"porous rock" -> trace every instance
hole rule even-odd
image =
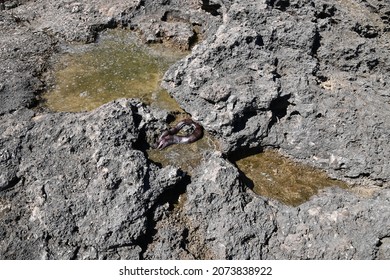
[[[390,214],[388,185],[389,179],[389,135],[388,44],[389,4],[383,1],[326,1],[322,0],[238,1],[164,1],[40,1],[20,1],[0,12],[0,198],[0,259],[311,259],[389,259]],[[208,153],[189,178],[176,167],[155,165],[147,157],[145,151],[166,125],[167,112],[153,110],[133,100],[120,100],[105,105],[91,112],[77,113],[41,113],[32,110],[45,86],[45,73],[51,62],[50,58],[69,42],[89,43],[94,41],[101,30],[116,26],[129,26],[151,42],[168,41],[186,49],[201,39],[189,56],[171,67],[164,79],[164,85],[186,111],[220,140],[223,152]],[[229,156],[273,146],[292,158],[322,168],[334,177],[348,179],[355,184],[378,185],[375,189],[362,187],[369,195],[333,188],[325,190],[300,206],[291,207],[253,193],[242,181],[238,168],[227,160]]]
[[[160,218],[156,225],[157,232],[146,250],[146,258],[173,259],[177,258],[196,259],[384,259],[388,258],[388,235],[390,231],[390,223],[388,219],[390,209],[388,205],[390,192],[387,190],[381,191],[367,197],[338,188],[328,188],[307,202],[297,207],[291,207],[270,199],[264,199],[244,187],[240,180],[240,174],[232,164],[217,154],[210,154],[194,174],[191,182],[187,187],[186,196],[177,209],[173,209],[171,215]]]
[[[389,100],[387,80],[389,71],[388,50],[389,35],[387,26],[389,5],[381,1],[289,1],[264,1],[219,1],[224,8],[223,21],[214,35],[195,47],[190,56],[179,62],[166,73],[163,84],[178,101],[182,107],[199,121],[221,141],[223,151],[228,154],[267,147],[279,148],[286,155],[326,170],[335,177],[378,185],[389,185],[390,171],[387,159],[390,155],[389,138]]]
[[[25,259],[54,259],[139,258],[144,245],[143,240],[149,232],[150,215],[165,191],[176,186],[183,178],[183,174],[173,167],[159,168],[146,160],[144,153],[137,149],[137,143],[142,125],[137,114],[142,111],[135,105],[125,100],[121,100],[104,106],[98,110],[88,113],[66,113],[26,116],[25,124],[20,122],[20,113],[7,117],[8,128],[2,132],[1,144],[3,157],[9,155],[10,160],[1,160],[1,170],[9,170],[16,179],[14,183],[3,184],[0,193],[2,228],[1,226],[0,258]]]

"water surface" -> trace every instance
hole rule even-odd
[[[98,43],[87,46],[71,46],[66,54],[62,55],[55,67],[55,80],[53,88],[44,95],[45,105],[53,111],[63,111],[68,112],[89,111],[118,98],[137,98],[149,105],[169,110],[181,110],[174,99],[170,97],[168,93],[160,87],[161,80],[168,67],[187,54],[183,52],[161,47],[153,48],[140,43],[132,33],[122,30],[112,30],[102,35]]]
[[[54,76],[55,80],[54,87],[44,95],[45,105],[53,111],[70,112],[89,111],[118,98],[137,98],[148,105],[174,112],[180,112],[180,116],[169,126],[173,126],[182,119],[188,117],[173,98],[164,90],[160,86],[161,80],[168,67],[186,55],[187,53],[162,47],[155,48],[141,44],[131,32],[120,30],[116,30],[103,33],[98,43],[89,45],[71,46],[59,60],[55,68]],[[270,197],[291,205],[298,205],[307,200],[321,189],[332,186],[346,187],[345,183],[329,178],[325,173],[304,165],[296,163],[280,155],[274,151],[268,151],[238,160],[236,164],[243,173],[247,183],[259,195]],[[220,150],[218,142],[205,131],[202,139],[192,144],[180,144],[171,146],[161,151],[151,148],[146,151],[150,160],[159,163],[163,166],[174,165],[191,174],[204,158],[204,153]]]
[[[329,187],[337,187],[346,188],[349,186],[344,182],[330,178],[325,172],[319,170],[303,164],[295,162],[281,155],[277,152],[272,150],[268,150],[239,160],[235,163],[244,174],[244,181],[252,188],[254,192],[262,196],[273,198],[289,205],[296,206],[308,200],[320,190]]]

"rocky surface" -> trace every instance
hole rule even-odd
[[[329,189],[296,208],[283,205],[277,202],[259,197],[243,186],[236,168],[217,154],[210,154],[187,187],[187,196],[180,209],[182,220],[178,220],[177,215],[172,215],[157,224],[158,232],[153,243],[149,247],[151,252],[148,257],[166,259],[183,257],[192,258],[243,259],[362,259],[389,258],[388,234],[390,225],[388,221],[390,192],[386,190],[369,198],[363,198],[339,189]],[[175,248],[172,253],[168,248]],[[181,248],[177,248],[179,244],[183,244]]]
[[[28,1],[4,1],[6,9],[0,13],[0,27],[2,31],[0,35],[0,64],[2,76],[0,83],[0,92],[2,99],[0,106],[0,114],[22,108],[35,106],[39,100],[38,94],[46,88],[42,76],[50,65],[49,58],[56,54],[69,43],[91,43],[96,41],[99,33],[108,28],[127,27],[138,32],[146,43],[166,42],[167,44],[176,48],[189,49],[202,35],[214,30],[206,24],[211,15],[203,11],[200,4],[189,3],[185,5],[179,1],[127,1],[119,0],[107,2],[102,0],[86,1],[58,1],[52,2],[45,0]]]
[[[139,258],[143,248],[144,241],[149,233],[150,214],[157,205],[166,199],[163,194],[186,179],[184,174],[174,167],[159,168],[147,160],[143,152],[137,149],[140,131],[144,125],[138,113],[142,114],[143,108],[124,100],[120,100],[88,114],[47,114],[35,116],[30,111],[20,112],[3,116],[2,139],[1,170],[7,170],[8,179],[2,175],[0,188],[1,192],[1,252],[3,257],[12,258],[35,259],[45,258],[52,259]]]
[[[389,72],[388,51],[390,5],[384,1],[279,0],[275,1],[110,1],[36,1],[2,1],[0,8],[0,196],[0,259],[390,259],[389,155],[389,89],[387,83]],[[150,161],[145,151],[164,127],[169,114],[145,106],[134,100],[117,100],[88,113],[50,113],[33,109],[46,85],[45,72],[54,56],[69,42],[89,43],[94,41],[101,30],[115,26],[133,29],[148,43],[162,42],[186,50],[200,40],[189,56],[170,68],[164,79],[164,85],[178,101],[180,105],[221,141],[222,151],[208,152],[190,177],[173,166],[163,167]],[[333,176],[363,185],[353,191],[329,188],[298,207],[291,207],[253,193],[242,181],[239,170],[227,159],[266,148],[273,147],[293,158],[326,170]]]
[[[29,28],[27,23],[23,22],[20,18],[5,12],[0,12],[0,27],[2,31],[0,35],[0,71],[1,75],[0,86],[0,94],[1,98],[0,109],[0,114],[26,107],[31,107],[37,104],[37,94],[44,89],[44,84],[40,78],[47,65],[47,59],[53,52],[56,47],[56,40],[44,33],[40,32],[34,32]]]
[[[333,176],[341,178],[357,178],[377,184],[389,185],[390,169],[388,161],[390,150],[388,141],[390,130],[390,99],[387,81],[389,77],[389,17],[390,5],[382,1],[222,1],[226,11],[223,16],[223,21],[216,33],[194,49],[191,55],[181,61],[166,74],[164,84],[184,109],[190,113],[221,140],[225,153],[269,146],[278,148],[286,154],[310,164],[328,170]]]

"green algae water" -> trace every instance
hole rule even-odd
[[[160,87],[161,80],[168,67],[186,55],[186,53],[165,48],[152,48],[139,43],[130,32],[122,30],[116,30],[104,33],[98,43],[89,46],[75,47],[59,59],[54,73],[55,85],[43,96],[46,107],[53,111],[60,112],[70,112],[89,111],[118,98],[137,98],[146,104],[164,109],[177,111],[181,110],[175,100],[171,98],[167,92]]]
[[[136,98],[148,105],[172,112],[178,112],[181,116],[176,119],[175,124],[183,118],[188,117],[166,90],[160,88],[160,83],[164,74],[169,67],[188,53],[161,46],[150,47],[140,43],[132,33],[124,30],[112,30],[102,35],[98,43],[87,46],[75,46],[59,59],[54,70],[54,87],[44,95],[45,106],[56,112],[72,112],[89,111],[118,98]],[[189,145],[174,145],[161,151],[152,148],[146,151],[150,160],[157,162],[164,166],[174,165],[189,173],[202,161],[202,154],[207,150],[215,150],[217,144],[206,131],[202,139]]]
[[[315,169],[303,164],[297,163],[281,155],[275,151],[267,150],[267,151],[238,160],[236,164],[240,170],[244,173],[244,181],[253,188],[254,192],[262,196],[269,197],[280,201],[288,205],[296,206],[308,200],[320,190],[329,187],[337,186],[343,188],[348,188],[347,183],[337,180],[331,179],[325,172]]]
[[[149,105],[172,112],[180,112],[181,116],[170,125],[173,126],[182,119],[188,117],[182,110],[174,99],[170,97],[168,93],[160,87],[161,80],[167,68],[187,54],[187,53],[166,48],[154,48],[140,44],[130,32],[123,30],[114,30],[103,34],[98,43],[85,46],[73,46],[59,59],[54,70],[54,85],[48,92],[44,94],[45,106],[56,112],[72,112],[89,111],[118,98],[136,98]],[[345,183],[331,179],[324,173],[303,165],[297,164],[273,151],[268,151],[236,161],[236,164],[245,175],[247,183],[260,195],[273,198],[290,205],[298,205],[306,201],[321,189],[332,186],[346,187]],[[146,151],[150,160],[159,163],[163,166],[174,165],[191,174],[203,159],[203,153],[220,150],[218,142],[205,131],[202,139],[192,144],[182,144],[170,146],[163,150],[150,149]]]

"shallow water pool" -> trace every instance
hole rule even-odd
[[[181,110],[176,102],[160,85],[161,80],[168,67],[187,54],[183,52],[161,47],[157,48],[150,47],[140,43],[132,33],[124,30],[112,30],[103,34],[97,43],[86,46],[72,46],[61,56],[56,64],[53,74],[54,78],[54,86],[43,95],[44,105],[52,111],[61,112],[70,112],[89,111],[118,98],[137,98],[146,104],[174,111]]]

